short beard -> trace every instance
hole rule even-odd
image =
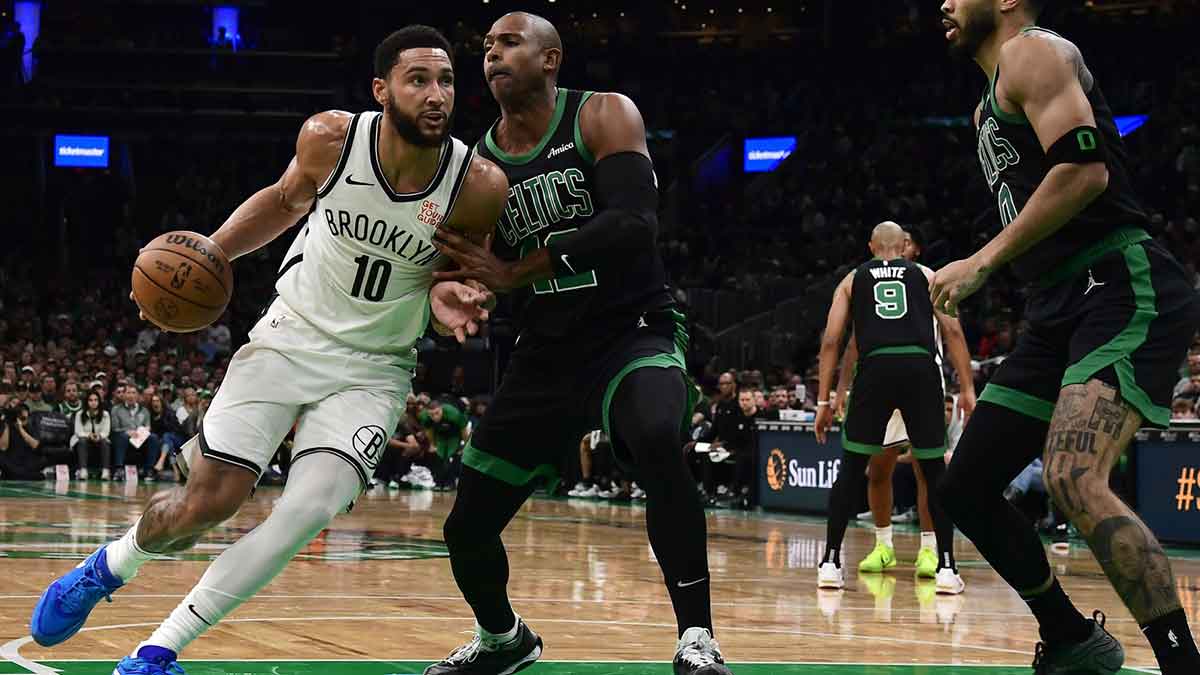
[[[385,108],[386,116],[391,122],[394,129],[400,137],[410,144],[419,147],[437,147],[443,144],[445,137],[449,134],[450,124],[450,118],[448,117],[444,132],[438,137],[429,137],[421,131],[415,118],[407,116],[396,107],[394,99],[389,95]]]
[[[958,42],[950,44],[949,51],[952,56],[973,59],[982,45],[997,30],[997,22],[994,12],[989,8],[983,7],[973,15],[969,13],[964,17],[964,22],[959,25],[960,36]]]

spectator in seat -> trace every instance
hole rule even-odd
[[[101,396],[97,391],[88,392],[84,406],[74,417],[75,434],[73,441],[77,462],[76,478],[80,480],[88,480],[90,459],[98,455],[101,481],[110,480],[111,446],[109,439],[111,431],[110,414],[102,407]]]
[[[74,418],[83,409],[83,402],[80,398],[79,386],[76,381],[68,381],[63,386],[63,399],[57,406],[57,410],[73,422]]]
[[[151,482],[159,479],[160,475],[164,470],[169,459],[181,446],[183,442],[179,432],[179,423],[175,413],[166,406],[161,396],[156,394],[151,397],[149,408],[151,435],[160,439],[160,451],[154,465],[146,470],[146,481]]]
[[[3,410],[3,417],[0,421],[0,479],[9,480],[41,480],[44,463],[40,454],[36,452],[39,442],[29,430],[29,408],[23,404],[14,404],[10,400],[10,405]]]
[[[143,468],[152,468],[157,461],[161,448],[161,439],[151,433],[140,448],[133,448],[130,437],[141,427],[150,428],[150,411],[138,403],[140,395],[136,386],[128,385],[122,389],[122,403],[113,407],[111,414],[111,440],[115,457],[116,480],[123,480],[123,469],[127,464],[127,460],[133,459],[130,455],[140,454]],[[128,465],[137,466],[132,461]]]
[[[465,441],[466,418],[458,408],[450,404],[432,400],[427,407],[418,417],[420,424],[427,432],[439,458],[441,466],[434,470],[437,488],[451,488],[456,484],[459,464],[457,459],[459,451]]]
[[[421,445],[410,429],[404,418],[398,422],[397,428],[389,439],[383,455],[376,469],[375,475],[371,483],[372,487],[381,482],[391,489],[398,489],[400,485],[399,479],[407,474],[413,463],[421,454]]]
[[[1175,398],[1172,403],[1172,408],[1171,421],[1194,421],[1200,418],[1197,414],[1196,409],[1196,404],[1193,400],[1185,398]]]
[[[47,412],[55,409],[57,402],[57,385],[55,377],[49,374],[45,374],[42,378],[39,386],[29,404],[30,412],[32,414]]]
[[[75,457],[71,450],[71,440],[74,434],[73,420],[57,410],[56,406],[49,411],[30,412],[28,428],[31,434],[38,442],[33,447],[41,456],[42,466],[46,467],[45,476],[52,477],[52,472],[48,467],[58,464],[75,465]]]

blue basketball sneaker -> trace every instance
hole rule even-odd
[[[177,654],[169,649],[151,646],[146,646],[139,649],[136,657],[127,657],[121,660],[113,671],[111,675],[186,675],[184,669],[176,662]]]
[[[103,546],[77,567],[55,581],[46,589],[33,611],[31,622],[31,632],[34,639],[40,646],[49,647],[64,642],[78,632],[97,603],[103,598],[111,602],[111,594],[125,584],[108,570],[106,550]]]

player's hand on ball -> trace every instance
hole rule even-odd
[[[451,332],[460,343],[464,343],[468,335],[474,336],[478,333],[480,323],[488,319],[489,313],[485,306],[492,297],[491,293],[482,292],[457,281],[442,281],[434,284],[430,292],[430,302],[435,321],[435,327],[439,323]]]
[[[827,433],[833,421],[833,411],[831,405],[819,405],[817,410],[815,422],[814,426],[814,430],[818,443],[825,444],[827,440]]]
[[[435,281],[463,281],[469,279],[477,280],[488,288],[497,291],[510,290],[514,285],[511,265],[501,260],[492,253],[491,248],[494,235],[489,233],[482,245],[476,244],[458,233],[440,226],[431,240],[436,249],[459,265],[459,269],[434,272]]]
[[[958,304],[977,291],[988,278],[990,272],[973,257],[953,262],[936,272],[930,286],[931,299],[934,309],[952,317],[956,317]]]

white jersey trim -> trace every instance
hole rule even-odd
[[[328,194],[344,170],[349,158],[351,149],[358,125],[359,119],[362,113],[356,113],[351,119],[348,132],[343,144],[341,152],[333,170],[323,183],[318,189],[316,197],[319,199]]]
[[[438,168],[428,185],[421,191],[413,193],[397,193],[390,184],[381,168],[381,164],[378,157],[378,144],[381,120],[385,115],[378,112],[370,122],[370,145],[368,152],[370,163],[382,190],[394,202],[408,202],[423,199],[432,194],[440,185],[451,162],[453,151],[453,141],[451,136],[447,135],[442,145]]]

